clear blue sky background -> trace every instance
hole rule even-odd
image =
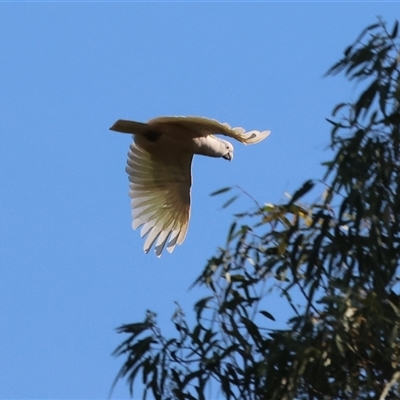
[[[0,3],[0,116],[1,126],[0,159],[0,398],[105,398],[122,361],[109,356],[124,337],[113,330],[121,324],[143,320],[146,308],[157,312],[160,324],[166,333],[171,331],[170,319],[177,300],[189,315],[193,303],[203,292],[187,289],[220,245],[224,244],[233,213],[254,206],[244,195],[231,208],[221,209],[225,198],[208,196],[212,192],[227,185],[239,185],[262,203],[279,201],[286,192],[292,192],[308,178],[321,176],[320,162],[328,159],[329,125],[325,120],[336,103],[355,98],[358,88],[341,77],[321,78],[365,26],[376,21],[376,16],[381,15],[391,24],[400,14],[399,2],[385,3],[282,3],[9,3]],[[126,155],[131,138],[108,130],[115,120],[123,118],[143,121],[161,115],[196,115],[209,117],[248,129],[271,129],[272,135],[259,145],[245,147],[236,142],[233,162],[197,157],[193,163],[192,217],[186,242],[171,255],[166,253],[159,259],[142,251],[143,242],[136,231],[132,231],[127,177],[125,171]],[[114,393],[115,398],[128,398],[128,388],[120,381]],[[271,305],[269,311],[284,319],[277,305]]]

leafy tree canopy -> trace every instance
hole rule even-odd
[[[326,172],[322,180],[309,180],[300,187],[286,203],[262,205],[237,217],[230,229],[226,246],[210,260],[194,284],[208,288],[209,295],[195,303],[195,323],[191,326],[180,309],[174,316],[176,335],[171,338],[163,337],[153,312],[148,312],[144,321],[121,326],[118,331],[129,336],[115,351],[115,355],[126,357],[116,380],[125,377],[133,394],[134,383],[138,378],[144,385],[143,397],[149,394],[156,399],[204,399],[208,398],[288,400],[293,399],[400,399],[400,303],[398,277],[400,254],[400,62],[398,21],[390,28],[381,20],[364,30],[352,45],[347,47],[341,60],[330,68],[326,75],[342,73],[350,80],[361,82],[362,91],[355,102],[337,104],[330,119],[333,159],[325,164]],[[268,320],[274,319],[274,306],[269,300],[270,289],[278,290],[294,312],[284,329],[267,329]],[[318,201],[306,203],[307,192],[319,189]]]

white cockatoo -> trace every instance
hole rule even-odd
[[[233,147],[230,142],[217,138],[213,134],[221,134],[235,139],[245,144],[254,144],[260,142],[269,135],[270,131],[251,131],[247,132],[241,127],[232,128],[226,123],[221,123],[215,120],[199,117],[168,116],[155,118],[143,123],[125,120],[119,120],[109,129],[120,132],[133,134],[133,142],[130,146],[126,170],[129,176],[133,221],[132,225],[134,230],[141,226],[141,238],[147,235],[144,245],[144,250],[146,254],[154,244],[156,256],[160,257],[165,246],[171,254],[177,244],[182,244],[187,232],[190,214],[191,163],[194,154],[223,158],[229,160],[233,160]]]

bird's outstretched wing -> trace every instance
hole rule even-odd
[[[187,232],[190,214],[191,163],[193,155],[185,153],[172,152],[165,149],[155,149],[154,155],[136,144],[132,142],[128,156],[128,164],[126,168],[130,182],[130,190],[129,194],[131,198],[133,221],[132,227],[136,229],[141,226],[141,237],[146,236],[144,250],[146,254],[154,244],[155,252],[159,258],[165,246],[168,252],[172,252],[177,244],[181,244],[184,240]]]
[[[148,121],[148,124],[156,123],[158,124],[169,123],[178,124],[192,130],[207,132],[210,134],[221,134],[237,140],[245,144],[256,144],[268,137],[271,131],[260,131],[254,130],[246,132],[244,128],[238,127],[232,128],[228,123],[220,123],[219,121],[202,117],[191,116],[187,117],[181,116],[171,116],[169,117],[159,117]]]

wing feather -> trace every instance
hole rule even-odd
[[[156,255],[160,257],[165,246],[168,252],[172,252],[177,244],[181,244],[185,238],[187,231],[190,214],[191,161],[193,154],[172,152],[165,148],[160,149],[156,146],[149,150],[145,150],[136,143],[131,143],[126,170],[129,177],[133,221],[132,225],[134,230],[141,227],[141,237],[146,236],[143,250],[147,253],[153,245]]]
[[[192,116],[187,117],[183,116],[168,116],[166,117],[159,117],[148,121],[148,125],[155,124],[166,124],[171,123],[180,125],[192,130],[202,132],[207,132],[207,134],[221,134],[232,138],[246,144],[256,144],[268,137],[271,131],[260,131],[254,130],[247,132],[243,128],[239,127],[232,128],[229,124],[220,122],[214,119]]]

